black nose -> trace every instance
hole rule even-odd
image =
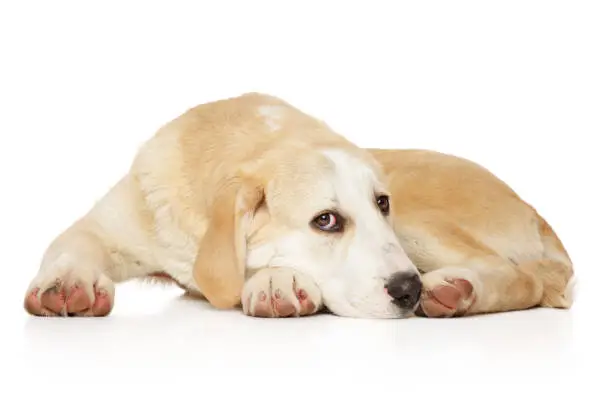
[[[399,272],[392,275],[385,286],[387,292],[393,299],[393,303],[401,308],[408,309],[413,309],[419,301],[422,285],[419,275],[411,272]]]

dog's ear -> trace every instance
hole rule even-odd
[[[225,183],[222,189],[218,190],[210,210],[209,222],[206,232],[201,240],[193,271],[193,278],[206,299],[216,308],[225,309],[236,307],[240,304],[240,298],[245,279],[247,227],[251,221],[252,217],[264,198],[263,186],[253,180],[242,178],[237,178]]]

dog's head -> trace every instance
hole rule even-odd
[[[382,173],[376,161],[362,149],[349,147],[313,148],[297,146],[291,150],[285,148],[277,154],[269,154],[255,170],[246,170],[227,183],[217,196],[209,232],[204,236],[196,264],[195,279],[214,306],[229,307],[237,304],[244,279],[259,269],[267,267],[291,268],[311,277],[320,288],[325,306],[337,315],[355,317],[392,318],[405,317],[413,312],[420,296],[421,283],[417,269],[404,252],[392,228],[393,198],[387,191]]]

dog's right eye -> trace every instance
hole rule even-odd
[[[327,232],[337,232],[342,231],[343,227],[343,218],[339,215],[335,213],[331,212],[324,212],[312,220],[311,224],[319,230]]]

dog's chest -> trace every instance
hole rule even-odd
[[[177,225],[168,220],[157,220],[158,225],[155,234],[155,258],[161,270],[165,272],[181,284],[192,289],[198,290],[192,275],[193,268],[198,250],[198,237],[182,229]]]

